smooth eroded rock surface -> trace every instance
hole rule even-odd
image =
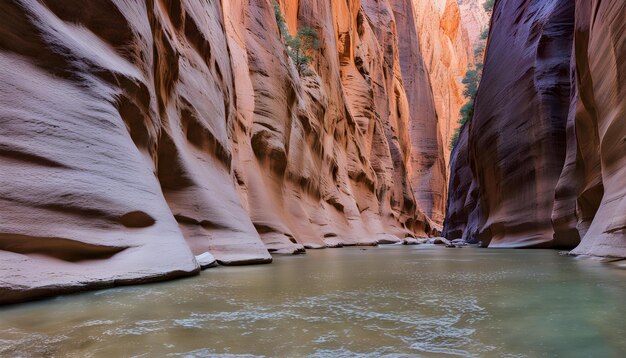
[[[578,0],[577,5],[577,18],[575,52],[578,87],[574,121],[577,147],[568,147],[568,152],[576,154],[576,167],[579,179],[576,203],[578,208],[578,229],[583,241],[572,253],[583,255],[626,257],[626,3],[618,0],[608,1],[586,1]]]
[[[67,291],[191,275],[214,261],[227,265],[271,262],[270,252],[294,254],[310,248],[402,242],[408,238],[437,231],[443,219],[447,177],[445,157],[451,108],[444,96],[460,103],[456,73],[446,74],[458,64],[466,65],[467,42],[456,1],[440,1],[426,13],[419,12],[423,2],[407,0],[279,1],[291,34],[306,25],[318,31],[321,47],[314,53],[310,74],[298,74],[279,33],[271,1],[124,0],[8,0],[0,4],[0,302],[11,302]],[[432,28],[438,33],[432,41],[424,34]]]
[[[461,138],[453,156],[451,190],[455,192],[449,199],[445,235],[450,239],[461,238],[493,247],[576,247],[571,253],[581,255],[626,257],[625,217],[626,193],[624,162],[626,155],[626,136],[624,90],[626,43],[626,5],[621,1],[563,1],[504,0],[496,2],[483,79],[478,93],[475,116],[462,132]]]

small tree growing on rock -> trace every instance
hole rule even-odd
[[[273,4],[275,16],[280,32],[288,51],[288,53],[295,65],[299,75],[307,75],[310,73],[309,66],[313,59],[310,54],[314,51],[319,50],[320,46],[319,36],[316,30],[311,27],[302,27],[295,36],[291,36],[288,30],[285,19],[278,2],[274,1]]]
[[[320,41],[316,30],[311,27],[303,27],[298,32],[296,36],[291,38],[286,42],[289,49],[289,54],[295,65],[300,75],[307,75],[309,71],[309,66],[313,59],[310,55],[312,51],[320,49]]]
[[[280,7],[280,6],[276,0],[274,0],[273,3],[273,8],[275,16],[279,29],[281,35],[286,39],[290,36],[284,16]]]
[[[469,121],[471,120],[474,114],[474,106],[479,85],[482,77],[483,65],[482,61],[485,53],[486,40],[489,38],[489,27],[486,27],[481,33],[479,37],[480,41],[475,45],[474,52],[474,65],[470,65],[462,82],[465,88],[463,95],[467,98],[467,102],[460,108],[460,117],[458,121],[460,125],[455,131],[452,136],[450,144],[450,150],[453,150],[458,142],[461,128]],[[495,0],[486,0],[483,4],[484,10],[489,14],[491,14],[494,8]]]
[[[462,81],[465,87],[463,94],[469,100],[460,108],[460,119],[458,120],[459,126],[456,130],[451,139],[450,150],[453,150],[457,143],[462,126],[472,118],[474,113],[474,104],[482,72],[482,64],[479,63],[474,66],[470,66],[467,71],[465,77]]]

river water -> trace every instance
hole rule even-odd
[[[289,357],[533,357],[548,356],[571,357],[626,357],[626,272],[597,263],[559,256],[556,252],[545,250],[496,250],[469,248],[452,249],[423,245],[332,249],[310,251],[304,256],[278,256],[271,265],[212,268],[196,277],[164,283],[111,289],[62,297],[0,309],[0,356],[151,357],[245,357],[266,356]]]

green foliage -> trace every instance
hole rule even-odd
[[[483,57],[485,49],[485,44],[484,42],[480,42],[475,46],[474,51],[474,57],[477,62]]]
[[[482,60],[484,56],[486,44],[489,34],[489,28],[487,27],[480,33],[480,40],[476,45],[474,49],[474,55],[475,65],[471,66],[468,69],[462,82],[465,88],[463,94],[467,98],[467,102],[462,106],[459,113],[460,117],[458,121],[460,125],[452,136],[450,144],[450,148],[452,151],[458,142],[458,141],[462,127],[473,118],[474,112],[474,106],[483,70],[483,65]],[[486,12],[491,13],[493,10],[495,0],[486,0],[483,5]]]
[[[474,110],[474,103],[470,101],[469,101],[463,106],[462,106],[460,111],[461,117],[458,122],[462,125],[469,121],[472,116],[473,116]],[[475,95],[472,97],[475,98]]]
[[[320,48],[320,42],[316,29],[309,27],[304,27],[300,29],[295,37],[291,37],[287,40],[287,44],[290,56],[294,63],[300,75],[309,74],[309,65],[313,59],[310,55],[311,52]]]
[[[489,35],[489,27],[487,27],[481,32],[480,37],[480,39],[483,40],[487,40],[487,39]]]
[[[462,127],[460,127],[456,129],[452,137],[451,136],[450,150],[452,151],[456,146],[458,142],[460,136],[460,132]]]
[[[494,7],[495,0],[486,0],[484,4],[483,5],[485,11],[489,13],[493,11],[493,7]]]
[[[466,88],[463,93],[469,100],[460,108],[460,118],[457,122],[461,125],[456,130],[451,139],[450,148],[452,151],[458,142],[458,140],[462,126],[470,120],[474,114],[474,105],[482,73],[482,64],[480,62],[474,66],[470,66],[467,71],[465,76],[462,82]]]
[[[478,89],[479,79],[480,75],[478,70],[474,68],[475,69],[469,68],[466,72],[465,76],[462,82],[465,86],[465,89],[463,93],[465,97],[471,98],[475,96]]]
[[[284,16],[277,1],[274,1],[273,4],[275,17],[282,37],[287,48],[290,57],[294,63],[300,75],[307,75],[310,73],[309,66],[313,59],[310,55],[312,51],[319,50],[320,46],[320,42],[318,32],[312,27],[302,27],[294,37],[290,35]]]
[[[273,0],[273,7],[275,16],[280,32],[281,35],[286,39],[290,36],[286,22],[286,21],[283,14],[277,1]]]

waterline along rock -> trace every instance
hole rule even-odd
[[[477,97],[474,117],[463,129],[451,163],[450,197],[444,234],[450,239],[462,238],[491,247],[557,247],[574,248],[573,254],[626,258],[626,165],[626,107],[624,81],[626,74],[626,3],[620,0],[593,1],[581,0],[499,0],[495,5],[482,82]]]
[[[450,67],[466,65],[469,46],[455,1],[444,1],[438,12],[418,13],[422,2],[415,0],[291,0],[278,3],[291,34],[308,25],[319,34],[320,44],[308,72],[300,75],[289,57],[270,0],[203,1],[199,0],[9,0],[0,2],[0,303],[15,302],[62,292],[166,279],[193,274],[214,261],[224,265],[271,262],[270,252],[295,253],[311,248],[398,242],[438,231],[442,221],[447,188],[446,152],[448,132],[456,110],[438,99],[449,95],[458,106],[461,90]],[[444,24],[445,39],[422,42],[427,26]],[[438,51],[446,51],[446,64],[437,65]],[[442,77],[445,84],[432,83]]]

